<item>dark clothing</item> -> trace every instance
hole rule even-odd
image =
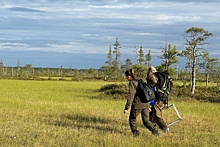
[[[149,103],[142,103],[140,99],[137,94],[138,81],[132,80],[129,82],[129,93],[126,104],[124,110],[128,110],[131,107],[129,119],[129,122],[131,130],[134,135],[138,132],[137,127],[137,125],[136,120],[139,114],[141,114],[142,119],[144,126],[154,134],[157,132],[157,131],[152,123],[150,122],[149,117],[149,107],[150,107]]]
[[[162,117],[162,113],[160,108],[162,107],[163,103],[163,102],[159,100],[160,98],[156,95],[155,94],[156,98],[157,101],[156,102],[151,108],[150,116],[150,120],[152,123],[156,123],[159,127],[159,128],[163,130],[163,129],[167,128],[167,126]],[[150,84],[152,87],[156,85],[157,83],[157,79],[156,75],[152,74],[149,74],[146,79],[148,84]]]
[[[154,132],[152,131],[156,128],[154,126],[149,119],[149,107],[147,108],[141,109],[137,109],[131,108],[130,112],[129,121],[130,126],[131,130],[132,131],[137,130],[137,126],[136,119],[139,114],[141,114],[142,121],[145,127],[152,132]]]
[[[131,80],[129,83],[129,92],[126,105],[125,106],[125,110],[128,110],[131,106],[134,109],[140,109],[149,108],[149,104],[148,103],[144,103],[140,101],[142,100],[139,98],[137,93],[138,83],[136,80]]]

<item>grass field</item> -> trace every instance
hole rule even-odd
[[[58,147],[62,146],[67,147],[72,146],[87,147],[134,147],[139,146],[166,147],[170,146],[177,147],[193,146],[194,147],[216,147],[220,146],[220,103],[205,103],[192,100],[184,101],[172,101],[169,103],[174,103],[183,119],[183,120],[171,126],[170,131],[166,134],[160,131],[160,137],[155,137],[146,129],[143,126],[139,117],[138,121],[138,125],[140,132],[140,136],[134,139],[129,129],[128,118],[128,114],[124,115],[123,111],[125,100],[102,100],[98,91],[99,88],[108,83],[104,82],[91,82],[55,81],[0,80],[0,116],[0,121],[1,125],[0,132],[0,146],[9,147],[20,146],[41,147]],[[167,122],[171,122],[177,118],[177,116],[172,108],[163,111],[164,118]]]

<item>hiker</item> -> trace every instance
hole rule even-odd
[[[158,132],[153,124],[149,119],[149,110],[150,106],[149,102],[147,103],[142,103],[140,97],[138,97],[137,92],[138,82],[134,79],[136,79],[135,77],[134,70],[132,69],[125,71],[125,74],[129,82],[129,93],[126,104],[125,103],[124,113],[125,115],[130,107],[132,108],[130,110],[129,121],[131,132],[132,132],[134,137],[139,136],[139,132],[137,129],[137,125],[136,120],[139,114],[141,114],[143,124],[148,130],[152,132],[153,135],[158,136],[159,136],[159,132]]]
[[[164,104],[160,99],[161,98],[157,96],[159,95],[154,95],[156,96],[156,100],[155,100],[150,104],[152,104],[150,114],[150,121],[156,125],[157,124],[160,129],[165,132],[167,132],[170,130],[167,127],[166,123],[165,122],[162,117],[162,112],[161,108],[162,108]],[[148,84],[149,84],[153,87],[151,88],[154,89],[154,87],[157,83],[157,78],[155,74],[154,73],[158,71],[152,66],[151,66],[148,68],[146,80]]]

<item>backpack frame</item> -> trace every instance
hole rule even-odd
[[[161,100],[164,104],[168,104],[168,97],[172,88],[173,82],[172,83],[172,79],[169,75],[168,71],[166,70],[162,72],[155,72],[154,74],[157,78],[157,84],[155,86],[155,96],[157,100]]]

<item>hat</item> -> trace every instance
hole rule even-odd
[[[157,72],[156,68],[152,66],[150,66],[151,70],[153,73]]]
[[[150,71],[153,73],[157,72],[156,68],[152,66],[151,65],[148,69],[147,73],[148,75]]]

